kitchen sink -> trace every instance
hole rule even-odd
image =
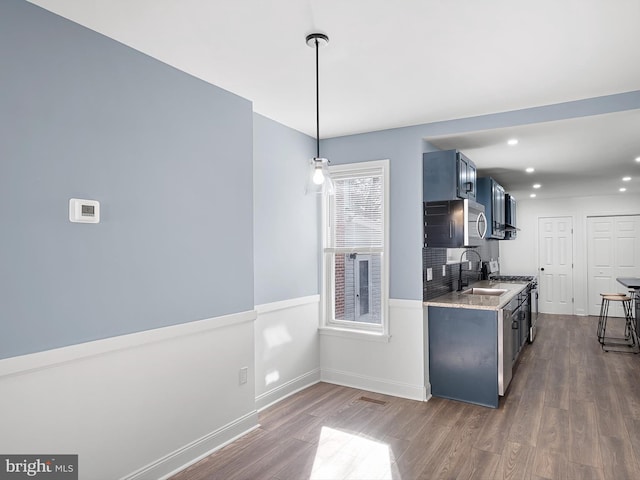
[[[477,295],[482,295],[499,296],[507,292],[507,289],[487,288],[483,288],[475,287],[477,288],[472,288],[465,290],[460,293],[464,294]]]

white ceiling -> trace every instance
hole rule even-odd
[[[592,116],[449,136],[432,139],[431,143],[442,149],[456,148],[462,151],[477,164],[480,174],[492,176],[502,184],[518,199],[528,198],[534,192],[538,198],[586,196],[608,194],[619,194],[619,188],[628,188],[625,194],[640,193],[640,162],[634,162],[635,157],[640,157],[640,110],[630,110],[622,112]],[[515,137],[520,142],[515,146],[509,146],[506,141]],[[535,167],[535,172],[528,174],[523,171],[528,167]],[[621,181],[624,176],[633,177],[630,182]],[[532,187],[534,182],[542,185],[538,190]]]
[[[251,100],[256,112],[315,137],[315,53],[305,42],[306,34],[316,31],[327,33],[331,42],[320,50],[321,112],[320,134],[323,138],[507,111],[640,90],[640,0],[482,0],[30,0],[37,4],[193,75]],[[628,184],[629,193],[640,193],[640,164],[632,160],[640,154],[640,125],[638,110],[573,120],[467,134],[453,138],[429,139],[438,146],[458,148],[517,195],[529,194],[531,178],[543,184],[538,196],[566,194],[578,179],[581,194],[616,193],[622,175],[637,176]],[[503,138],[514,135],[520,138],[520,145],[503,152]],[[537,173],[529,177],[519,173],[528,165],[536,167]]]

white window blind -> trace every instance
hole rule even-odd
[[[354,251],[382,252],[384,244],[383,178],[381,174],[372,174],[368,172],[335,178],[335,196],[330,218],[329,242],[325,251],[336,253],[346,253]]]

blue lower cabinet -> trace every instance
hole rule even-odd
[[[447,398],[497,408],[499,400],[498,387],[498,315],[496,311],[438,307],[429,306],[428,311],[429,355],[429,377],[432,396]]]

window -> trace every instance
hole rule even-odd
[[[326,197],[323,214],[324,243],[323,294],[323,309],[324,327],[328,328],[366,331],[370,333],[388,334],[387,312],[388,294],[388,160],[330,167],[335,184],[335,195]]]

